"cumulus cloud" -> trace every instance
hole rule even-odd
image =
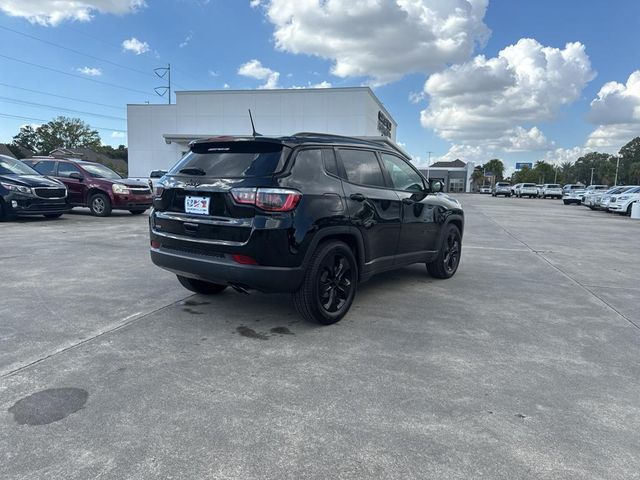
[[[117,139],[121,139],[126,137],[126,133],[121,131],[115,131],[111,133],[111,138]]]
[[[334,61],[331,72],[340,77],[369,77],[377,84],[391,82],[411,72],[428,73],[433,72],[448,64],[462,62],[471,56],[478,45],[484,45],[490,33],[483,20],[489,0],[299,0],[264,0],[250,2],[253,7],[264,5],[268,20],[274,25],[274,40],[278,49],[297,54],[309,54]]]
[[[539,159],[551,164],[558,165],[568,162],[573,163],[579,158],[593,150],[591,148],[578,146],[571,148],[557,148],[546,152],[545,155]]]
[[[586,145],[592,148],[606,151],[611,153],[618,150],[626,143],[633,138],[640,135],[640,70],[636,70],[628,78],[626,84],[615,82],[608,82],[603,85],[595,98],[591,103],[591,109],[587,117],[590,122],[598,127],[589,135]]]
[[[55,26],[67,20],[88,22],[94,17],[95,13],[122,14],[134,12],[147,5],[144,0],[58,0],[54,1],[48,0],[0,0],[0,10],[9,16],[25,18],[32,23],[48,26]]]
[[[77,68],[78,72],[84,75],[95,77],[96,76],[101,76],[103,71],[99,68],[85,66],[81,68]]]
[[[258,88],[263,89],[272,89],[279,88],[278,85],[280,73],[262,65],[260,61],[256,59],[252,59],[239,67],[238,74],[266,82]]]
[[[123,51],[130,52],[139,55],[143,54],[149,51],[150,47],[148,43],[141,41],[134,37],[124,40],[122,43]]]
[[[500,51],[497,57],[490,58],[480,55],[465,63],[454,65],[441,72],[431,75],[425,83],[424,91],[429,99],[429,105],[420,113],[423,127],[432,128],[442,139],[469,144],[487,144],[501,147],[508,151],[521,151],[542,149],[552,147],[540,130],[534,126],[528,130],[520,126],[553,119],[562,107],[578,99],[584,87],[595,75],[582,43],[568,43],[564,49],[543,46],[534,39],[522,39]]]

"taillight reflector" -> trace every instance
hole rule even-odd
[[[161,243],[155,240],[151,240],[150,244],[152,248],[157,249],[161,247]]]
[[[257,265],[258,263],[254,258],[249,256],[238,254],[232,254],[232,259],[236,262],[240,264],[249,265]]]

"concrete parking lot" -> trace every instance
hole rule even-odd
[[[623,479],[640,478],[640,251],[640,222],[555,201],[461,195],[467,219],[461,266],[455,278],[446,281],[431,280],[423,266],[414,266],[376,278],[362,285],[348,318],[333,326],[322,327],[299,320],[287,296],[254,294],[248,297],[230,290],[213,298],[189,294],[170,274],[154,267],[148,259],[146,218],[122,213],[107,219],[94,218],[81,210],[56,221],[29,220],[0,224],[0,479],[162,478],[309,479],[347,478],[436,479],[503,478]]]

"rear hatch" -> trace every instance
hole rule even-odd
[[[279,142],[255,140],[244,140],[200,142],[192,145],[191,150],[163,179],[162,184],[157,184],[154,201],[155,213],[153,221],[155,230],[159,233],[190,237],[206,242],[234,245],[239,245],[248,241],[254,225],[257,209],[253,204],[240,202],[231,192],[250,192],[258,188],[268,188],[276,186],[274,176],[282,171],[290,149]]]

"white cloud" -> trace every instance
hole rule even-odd
[[[115,131],[111,133],[111,138],[117,139],[121,139],[126,137],[126,132],[119,131]]]
[[[572,148],[559,148],[548,151],[540,160],[542,160],[550,164],[559,165],[566,162],[574,163],[579,158],[592,151],[590,148],[577,146]]]
[[[143,54],[149,51],[150,47],[148,43],[141,41],[134,37],[123,41],[122,44],[123,50],[134,53],[134,54],[139,55]]]
[[[116,14],[120,15],[133,12],[147,5],[144,0],[23,0],[0,0],[0,10],[9,16],[25,18],[30,22],[46,26],[55,26],[67,20],[87,22],[91,20],[96,13]]]
[[[208,72],[211,77],[215,77],[214,78],[219,76],[219,72],[218,74],[217,72],[213,70],[209,70]]]
[[[298,89],[319,88],[331,88],[332,86],[331,82],[325,81],[321,81],[323,82],[314,83],[308,82],[309,83],[305,86],[293,86],[287,88],[294,89]]]
[[[191,41],[193,37],[193,31],[189,31],[184,40],[179,44],[179,48],[183,48],[187,46]]]
[[[101,76],[103,71],[99,68],[85,66],[81,68],[77,68],[78,72],[84,75],[91,76]]]
[[[424,89],[429,98],[429,105],[420,113],[423,127],[432,128],[443,139],[471,145],[489,145],[511,151],[521,151],[545,149],[552,146],[537,127],[533,126],[528,130],[520,125],[554,119],[562,107],[578,99],[584,87],[595,75],[582,43],[568,43],[564,49],[546,47],[533,39],[523,39],[500,51],[497,57],[490,58],[480,55],[468,62],[452,66],[441,72],[431,75],[426,82]]]
[[[610,153],[616,152],[626,143],[640,134],[640,70],[636,70],[628,78],[626,84],[615,82],[608,82],[604,84],[591,104],[591,109],[587,119],[598,126],[589,136],[586,145],[591,148]]]
[[[266,82],[258,88],[265,89],[272,89],[279,88],[278,85],[280,73],[269,68],[263,66],[260,61],[256,59],[253,59],[248,62],[240,66],[238,70],[238,74]]]
[[[225,89],[229,89],[231,88],[229,84],[228,83],[224,83],[223,88]]]
[[[483,45],[491,33],[483,21],[489,0],[298,0],[265,0],[250,2],[253,7],[263,4],[266,8],[267,19],[274,25],[274,40],[278,49],[297,54],[309,54],[333,60],[332,73],[340,77],[366,76],[372,78],[374,83],[381,84],[396,80],[406,74],[414,72],[429,73],[437,70],[448,64],[465,61],[471,56],[478,45]]]
[[[262,2],[260,1],[262,0],[250,0],[250,5],[252,8],[256,8],[260,6]]]

